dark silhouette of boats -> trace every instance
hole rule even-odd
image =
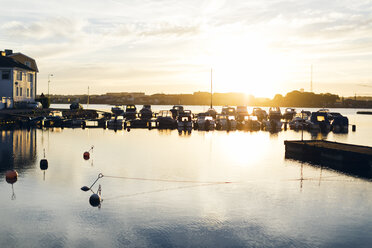
[[[193,123],[192,118],[193,120],[192,112],[189,110],[185,110],[181,112],[180,112],[177,117],[177,127],[179,131],[185,130],[187,131],[192,129],[192,125]]]
[[[177,128],[177,120],[173,119],[172,116],[172,112],[169,110],[161,110],[158,114],[156,120],[156,127],[160,129],[173,129]]]
[[[129,126],[133,128],[147,128],[147,127],[151,128],[151,120],[153,116],[153,113],[151,109],[151,105],[143,105],[143,108],[139,111],[138,118],[130,120],[129,121]]]
[[[125,111],[124,116],[126,119],[127,120],[132,120],[136,119],[137,115],[137,109],[135,105],[133,104],[128,104],[126,107]]]
[[[184,107],[180,105],[174,105],[170,111],[172,115],[171,115],[173,119],[177,119],[177,118],[179,114],[180,113],[184,111]]]
[[[293,119],[296,114],[296,110],[293,108],[286,108],[285,111],[282,116],[283,119],[289,121]]]
[[[254,108],[253,107],[253,111],[252,115],[257,117],[258,121],[262,122],[262,121],[267,119],[268,115],[266,111],[258,107]]]
[[[124,111],[123,107],[121,106],[115,105],[117,106],[112,107],[111,110],[112,113],[117,116],[122,115],[123,115]]]

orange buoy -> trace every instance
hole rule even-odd
[[[90,158],[90,153],[86,151],[86,152],[83,153],[83,157],[85,160],[89,160]]]
[[[16,170],[10,170],[6,172],[6,182],[10,184],[12,184],[16,182],[18,178],[18,174]]]

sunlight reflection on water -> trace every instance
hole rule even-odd
[[[177,131],[134,129],[129,132],[98,129],[51,129],[47,130],[33,130],[1,131],[0,175],[4,176],[6,169],[15,168],[19,173],[18,181],[13,185],[16,199],[11,201],[12,187],[2,179],[0,195],[2,199],[0,217],[3,223],[0,227],[0,247],[230,247],[264,246],[275,247],[315,247],[333,247],[367,246],[372,240],[369,232],[372,228],[372,192],[370,182],[304,163],[284,159],[284,139],[299,139],[300,132],[288,131],[271,134],[267,132],[228,132],[218,131],[210,132],[194,131],[188,136],[179,136]],[[185,181],[190,180],[197,183],[137,180],[105,177],[99,180],[94,189],[101,183],[103,200],[101,210],[91,207],[88,202],[90,194],[79,190],[82,186],[91,184],[99,173],[112,176]],[[344,135],[328,134],[327,139],[345,142],[367,144],[371,141],[367,126],[372,122],[361,116],[357,132]],[[45,181],[39,165],[45,147],[49,167],[45,172]],[[88,150],[94,145],[90,161],[83,160],[82,153]],[[311,138],[309,133],[305,133],[305,139]],[[234,182],[226,184],[207,182],[226,182]]]

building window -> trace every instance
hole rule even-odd
[[[31,87],[30,92],[30,97],[33,97],[33,91]]]
[[[33,74],[28,74],[28,82],[32,83],[33,81]]]
[[[31,67],[31,62],[30,61],[26,61],[25,64],[26,66]]]
[[[18,72],[17,73],[17,80],[23,81],[22,80],[22,72],[20,71]]]
[[[27,97],[30,97],[29,92],[29,88],[27,88]]]
[[[22,96],[22,87],[20,87],[20,96]]]
[[[2,77],[0,77],[4,80],[6,80],[10,79],[10,71],[8,70],[3,70],[1,74],[2,74]]]
[[[20,95],[19,94],[19,89],[20,88],[16,87],[16,96]]]

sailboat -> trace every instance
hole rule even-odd
[[[202,113],[198,114],[197,119],[194,125],[194,127],[197,127],[199,131],[200,130],[204,130],[208,131],[210,130],[214,130],[216,125],[215,122],[215,118],[216,120],[217,113],[213,107],[212,92],[212,68],[211,70],[211,89],[210,98],[211,96],[210,108],[204,113]]]
[[[210,96],[210,107],[207,112],[208,114],[209,115],[213,117],[213,119],[216,119],[217,112],[213,107],[213,97],[212,88],[213,90],[212,85],[212,68],[211,71],[211,86],[210,91],[211,89]]]

